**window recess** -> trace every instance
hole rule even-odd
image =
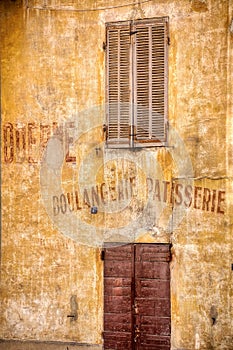
[[[106,142],[109,147],[139,147],[160,146],[166,144],[167,133],[168,97],[167,91],[168,83],[168,17],[150,19],[120,22],[106,23],[106,124],[105,128],[106,132]]]

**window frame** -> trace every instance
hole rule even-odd
[[[169,34],[169,16],[146,19],[111,22],[106,23],[106,59],[105,63],[106,81],[105,91],[106,101],[106,109],[105,114],[106,118],[105,131],[105,140],[108,148],[134,148],[162,146],[166,146],[168,133],[168,56]],[[163,137],[159,138],[137,138],[137,126],[139,125],[134,123],[139,114],[134,111],[141,107],[135,103],[136,90],[138,90],[138,85],[134,86],[136,77],[140,73],[135,65],[138,61],[137,45],[141,44],[139,38],[137,42],[138,28],[148,28],[148,34],[157,26],[162,26],[164,31],[164,35],[155,42],[151,36],[148,40],[148,49],[150,52],[146,58],[149,62],[148,69],[148,80],[144,80],[148,86],[148,102],[150,98],[150,106],[144,107],[141,105],[144,109],[142,113],[147,113],[146,108],[151,115],[150,119],[155,127],[157,125],[154,118],[158,116],[162,121],[157,122],[159,127],[163,126]],[[164,108],[162,115],[154,113],[151,107],[153,101],[152,96],[157,90],[150,86],[153,67],[152,60],[154,57],[151,49],[155,43],[163,43],[163,62],[160,67],[162,67],[163,75],[161,75],[164,88],[162,100]],[[120,102],[121,87],[118,86],[121,84],[121,78],[127,80],[120,75],[121,65],[121,59],[125,65],[122,69],[123,73],[126,69],[128,59],[128,77],[130,96],[127,102]],[[110,79],[111,69],[115,70],[112,76],[117,86],[118,91],[113,91],[113,95],[118,94],[117,100],[112,104],[110,94],[111,84],[109,84]],[[118,119],[122,116],[119,111],[122,107],[123,113],[128,109],[128,118],[123,119],[125,123]],[[122,124],[123,133],[125,137],[119,136],[115,138],[111,137],[111,132],[120,134]],[[129,31],[129,42],[125,44],[124,40],[124,30]],[[111,125],[110,119],[110,107],[113,111],[111,116],[115,114],[114,118],[118,120]],[[146,132],[152,135],[153,131],[148,125]],[[111,43],[109,37],[112,34],[113,40],[112,52],[110,47]],[[114,41],[118,47],[114,48]],[[117,52],[117,59],[113,54]],[[111,59],[115,65],[111,66]],[[123,45],[120,44],[123,37]],[[123,53],[123,59],[121,56],[121,50]],[[126,51],[130,57],[126,57]],[[115,132],[113,129],[113,124],[115,128]],[[130,47],[123,47],[127,45]]]

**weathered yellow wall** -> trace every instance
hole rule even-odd
[[[166,0],[142,2],[141,6],[134,6],[130,0],[66,1],[29,0],[24,3],[18,1],[0,1],[1,29],[2,176],[2,229],[0,338],[69,341],[94,344],[102,344],[103,313],[101,244],[106,241],[171,242],[173,256],[171,271],[172,349],[233,349],[232,278],[232,217],[233,195],[232,179],[233,163],[232,159],[233,136],[232,107],[232,34],[229,28],[233,16],[231,0],[181,1]],[[103,141],[105,67],[104,60],[105,22],[147,17],[169,16],[171,44],[169,48],[169,106],[170,148],[137,152],[105,149]],[[179,184],[183,202],[189,198],[184,189],[189,185],[196,191],[189,209],[176,204],[173,218],[170,199],[164,205],[162,197],[163,180]],[[43,156],[47,141],[55,127],[60,124],[76,142],[68,141],[69,155],[75,157],[75,162],[68,162],[61,156],[59,138],[50,138],[47,157]],[[97,215],[90,214],[90,209],[82,198],[86,189],[90,199],[92,184],[106,190],[106,184],[112,188],[102,200],[102,208]],[[63,214],[57,204],[63,193],[68,193],[73,201],[78,185],[80,189],[78,204],[76,198],[74,213],[68,210]],[[128,200],[126,191],[120,194],[117,188],[123,179],[128,184],[133,180],[133,198]],[[76,311],[78,316],[76,321],[66,317]],[[203,203],[204,188],[211,201]],[[156,178],[161,190],[161,199],[155,186]],[[216,325],[210,319],[217,311]],[[79,11],[90,8],[100,9],[95,11]],[[122,4],[130,4],[124,7],[110,8]],[[176,194],[176,201],[182,199]]]

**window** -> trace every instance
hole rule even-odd
[[[168,69],[167,65],[168,57],[167,51],[168,43],[168,17],[145,20],[106,23],[106,30],[106,112],[107,116],[106,135],[106,139],[108,147],[144,147],[158,145],[162,145],[166,142],[167,126],[167,73]]]

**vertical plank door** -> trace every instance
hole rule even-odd
[[[161,244],[139,244],[135,246],[135,302],[137,306],[137,312],[134,323],[137,325],[140,331],[139,338],[136,349],[139,350],[152,350],[170,350],[170,271],[169,267],[170,257],[170,252],[169,245]]]
[[[169,267],[170,255],[170,248],[168,244],[128,244],[104,249],[104,350],[111,350],[116,349],[121,350],[170,350],[170,271]]]

